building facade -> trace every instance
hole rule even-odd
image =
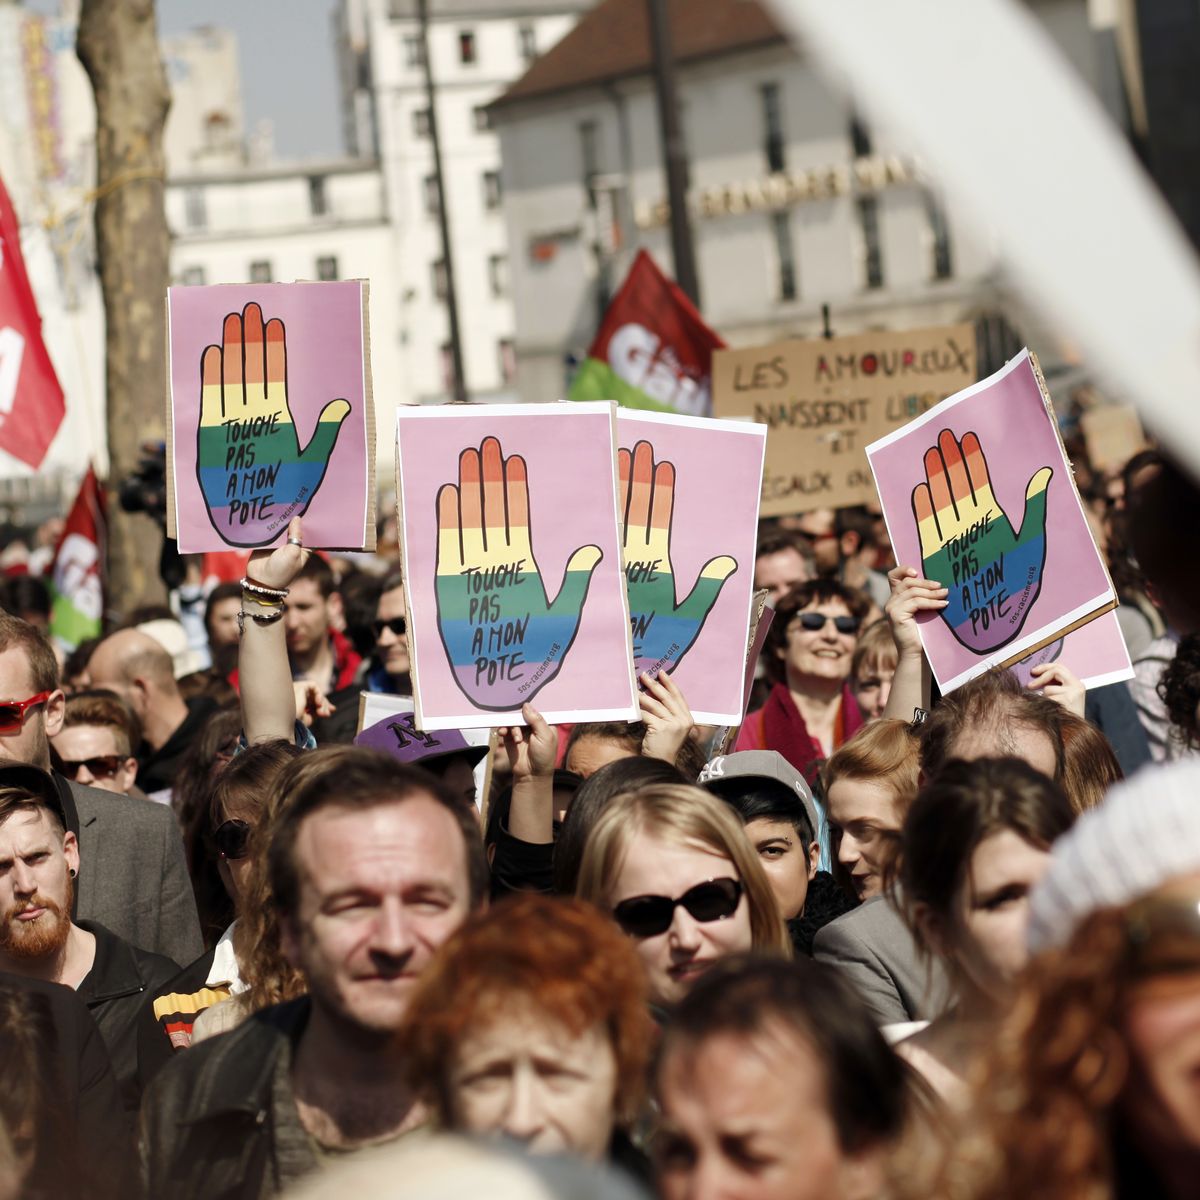
[[[501,180],[500,145],[488,122],[488,106],[542,52],[563,38],[590,0],[430,0],[427,42],[436,89],[436,107],[467,390],[473,400],[515,400],[514,314]],[[443,260],[423,63],[423,44],[416,0],[343,0],[338,19],[344,122],[350,146],[359,153],[377,152],[385,182],[389,221],[395,231],[399,374],[396,393],[408,402],[440,402],[451,395],[449,327],[445,304],[446,266]]]
[[[677,90],[689,168],[689,207],[704,317],[730,345],[752,345],[784,337],[835,334],[936,324],[998,314],[1031,336],[1032,319],[1010,300],[988,239],[945,201],[900,145],[865,124],[800,51],[785,40],[764,9],[745,0],[709,0],[701,7],[667,3],[673,26]],[[648,249],[669,274],[672,263],[657,111],[642,0],[603,0],[491,108],[504,166],[502,181],[514,302],[518,390],[524,400],[547,401],[564,394],[574,364],[584,356],[605,306],[639,247]],[[1098,89],[1104,76],[1086,3],[1049,0],[1031,5],[1070,58]]]

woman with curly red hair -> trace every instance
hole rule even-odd
[[[534,1154],[571,1153],[594,1162],[609,1157],[639,1172],[636,1152],[623,1133],[641,1111],[652,1032],[644,972],[634,947],[607,917],[584,901],[525,893],[506,899],[463,927],[441,950],[421,978],[409,1006],[404,1036],[406,1067],[412,1086],[424,1094],[442,1128],[474,1134],[501,1134],[525,1144]]]

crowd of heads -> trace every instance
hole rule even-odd
[[[425,1179],[459,1180],[423,1194],[468,1195],[479,1177],[499,1196],[657,1195],[663,1199],[1188,1196],[1200,1162],[1200,831],[1195,578],[1144,524],[1197,492],[1172,464],[1148,457],[1118,476],[1085,481],[1085,497],[1131,606],[1146,603],[1175,643],[1148,688],[1161,707],[1148,715],[1122,682],[1104,709],[993,669],[941,696],[925,693],[912,589],[892,562],[880,517],[867,510],[815,511],[763,530],[754,572],[774,611],[741,730],[713,730],[661,716],[686,704],[676,690],[659,691],[640,722],[549,728],[534,711],[484,745],[457,733],[434,738],[355,744],[362,693],[411,694],[411,664],[403,577],[308,553],[288,559],[286,614],[271,636],[247,635],[243,586],[222,583],[196,593],[192,643],[161,627],[174,619],[146,609],[59,662],[33,585],[0,591],[0,1160],[0,1193],[15,1179],[28,1195],[402,1195]],[[77,1113],[79,1057],[54,994],[34,985],[68,984],[92,1013],[117,1083],[105,1139]],[[154,837],[185,867],[195,961],[147,930],[167,884],[129,856]],[[261,697],[265,676],[291,679],[295,695]],[[104,1148],[121,1147],[125,1166],[97,1171]],[[153,836],[134,824],[152,809],[166,821]],[[127,822],[101,849],[96,829],[107,820]]]

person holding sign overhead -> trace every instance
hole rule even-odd
[[[765,705],[747,716],[736,741],[735,750],[772,749],[783,755],[812,785],[822,763],[863,725],[862,715],[848,685],[852,657],[869,603],[864,595],[835,581],[822,579],[800,585],[779,601],[762,658],[773,686]]]

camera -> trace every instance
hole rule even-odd
[[[132,513],[146,513],[165,527],[166,519],[166,480],[165,443],[161,441],[147,441],[141,447],[138,464],[134,471],[120,482],[118,489],[118,498],[123,510]]]

